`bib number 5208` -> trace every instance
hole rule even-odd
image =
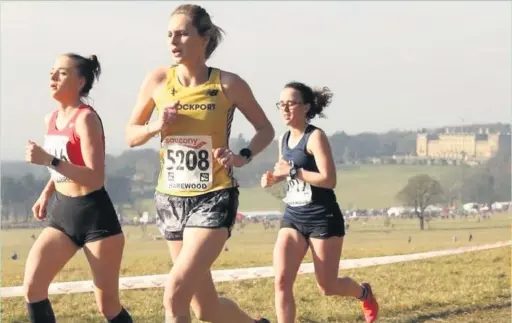
[[[193,171],[197,169],[201,171],[205,171],[209,169],[210,165],[209,160],[208,162],[209,152],[206,150],[197,150],[199,151],[190,150],[186,151],[182,150],[177,150],[167,149],[167,158],[170,163],[167,168],[169,170],[174,170],[181,171],[185,170],[185,166],[189,171]]]

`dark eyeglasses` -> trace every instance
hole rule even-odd
[[[276,103],[276,107],[279,109],[289,109],[290,107],[294,108],[299,105],[304,103],[296,101],[289,101],[283,102],[281,101]]]

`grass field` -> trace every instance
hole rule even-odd
[[[355,165],[351,166],[338,166],[338,181],[336,192],[339,203],[344,208],[386,208],[400,204],[395,198],[396,194],[406,185],[409,178],[419,174],[428,174],[437,179],[440,180],[449,174],[457,174],[461,172],[461,167],[447,166],[398,165]],[[240,188],[240,211],[271,210],[280,210],[283,202],[272,195],[273,189],[263,189],[259,187],[252,188]],[[140,202],[142,209],[154,213],[154,202],[150,199]]]
[[[498,249],[412,262],[350,270],[341,270],[341,274],[347,274],[360,281],[371,281],[381,304],[381,322],[405,323],[422,322],[510,323],[510,271],[511,251],[510,246]],[[478,223],[474,218],[450,220],[435,220],[430,223],[430,230],[419,232],[417,220],[393,220],[394,229],[385,232],[382,219],[370,220],[366,223],[352,221],[345,241],[343,257],[347,259],[396,254],[403,254],[496,242],[510,239],[510,215],[498,215]],[[345,322],[350,323],[363,322],[358,303],[354,300],[335,297],[327,298],[320,295],[312,275],[302,275],[296,282],[296,296],[299,322]],[[224,252],[214,265],[214,269],[270,265],[277,230],[264,231],[261,225],[254,224],[235,232],[227,244],[229,250]],[[144,237],[138,228],[126,227],[127,243],[122,268],[122,276],[161,274],[167,272],[172,265],[164,242]],[[263,315],[275,320],[273,302],[273,279],[260,279],[218,284],[220,293],[233,298],[252,315]],[[37,230],[2,230],[2,286],[21,285],[24,260],[32,243],[30,235]],[[50,297],[59,322],[105,322],[97,313],[92,293]],[[161,302],[163,289],[122,291],[122,301],[134,317],[135,322],[162,323],[164,314]],[[80,252],[57,277],[55,281],[65,281],[91,279],[84,255]],[[26,322],[23,298],[3,299],[2,306],[2,322]],[[9,256],[16,250],[21,258],[13,262]],[[473,242],[467,241],[470,231],[473,236]],[[458,243],[452,240],[453,235],[458,237]],[[410,235],[413,242],[406,243]],[[157,233],[153,227],[148,232]],[[310,261],[309,253],[305,261]]]

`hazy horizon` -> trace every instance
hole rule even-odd
[[[512,96],[512,43],[511,2],[293,2],[199,2],[212,16],[213,21],[226,31],[225,39],[208,64],[239,74],[247,80],[275,128],[277,136],[285,130],[274,104],[283,85],[288,81],[297,80],[315,86],[329,86],[334,93],[333,104],[325,111],[328,118],[313,121],[330,135],[341,130],[351,134],[366,132],[380,133],[396,129],[414,131],[418,129],[481,123],[510,123]],[[22,160],[26,142],[30,139],[42,144],[44,129],[43,116],[54,108],[48,88],[48,74],[55,57],[64,52],[77,52],[84,55],[97,54],[103,69],[103,74],[91,93],[92,102],[104,121],[107,141],[107,154],[116,155],[129,148],[124,141],[124,128],[132,110],[139,87],[145,74],[156,67],[172,63],[166,45],[166,27],[169,14],[180,2],[17,2],[1,3],[1,24],[0,155],[2,160]],[[232,138],[241,133],[248,139],[255,132],[242,115],[237,112],[232,129]],[[156,148],[158,141],[154,140],[140,148]]]
[[[408,129],[393,129],[385,130],[381,132],[375,131],[364,131],[357,133],[346,133],[351,136],[364,133],[368,133],[383,134],[391,131],[414,132],[425,127],[418,127],[420,128]],[[159,146],[152,145],[148,144],[140,147],[136,147],[132,148],[128,147],[119,152],[113,153],[107,150],[107,154],[112,156],[117,157],[123,153],[123,152],[131,150],[148,149],[148,148],[157,149]],[[466,126],[471,126],[476,124],[467,124],[441,125],[429,127],[428,129],[440,129],[447,128],[455,129],[460,128]],[[3,162],[22,162],[24,159],[17,159],[1,158],[0,161]],[[486,122],[486,124],[497,124],[500,122]],[[231,136],[232,139],[235,139],[240,133]],[[337,132],[329,133],[329,137],[333,135]],[[243,138],[247,140],[251,138],[245,137]],[[277,140],[277,136],[276,138],[273,140]],[[156,142],[154,139],[152,142]]]

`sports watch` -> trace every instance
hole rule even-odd
[[[298,169],[296,166],[292,165],[292,167],[291,167],[289,172],[289,176],[292,180],[296,179],[297,175]]]
[[[240,150],[239,155],[247,159],[248,163],[249,162],[252,160],[252,151],[248,148],[244,148]]]
[[[51,167],[55,169],[59,164],[60,163],[60,159],[59,159],[55,157],[53,157],[50,163]]]

